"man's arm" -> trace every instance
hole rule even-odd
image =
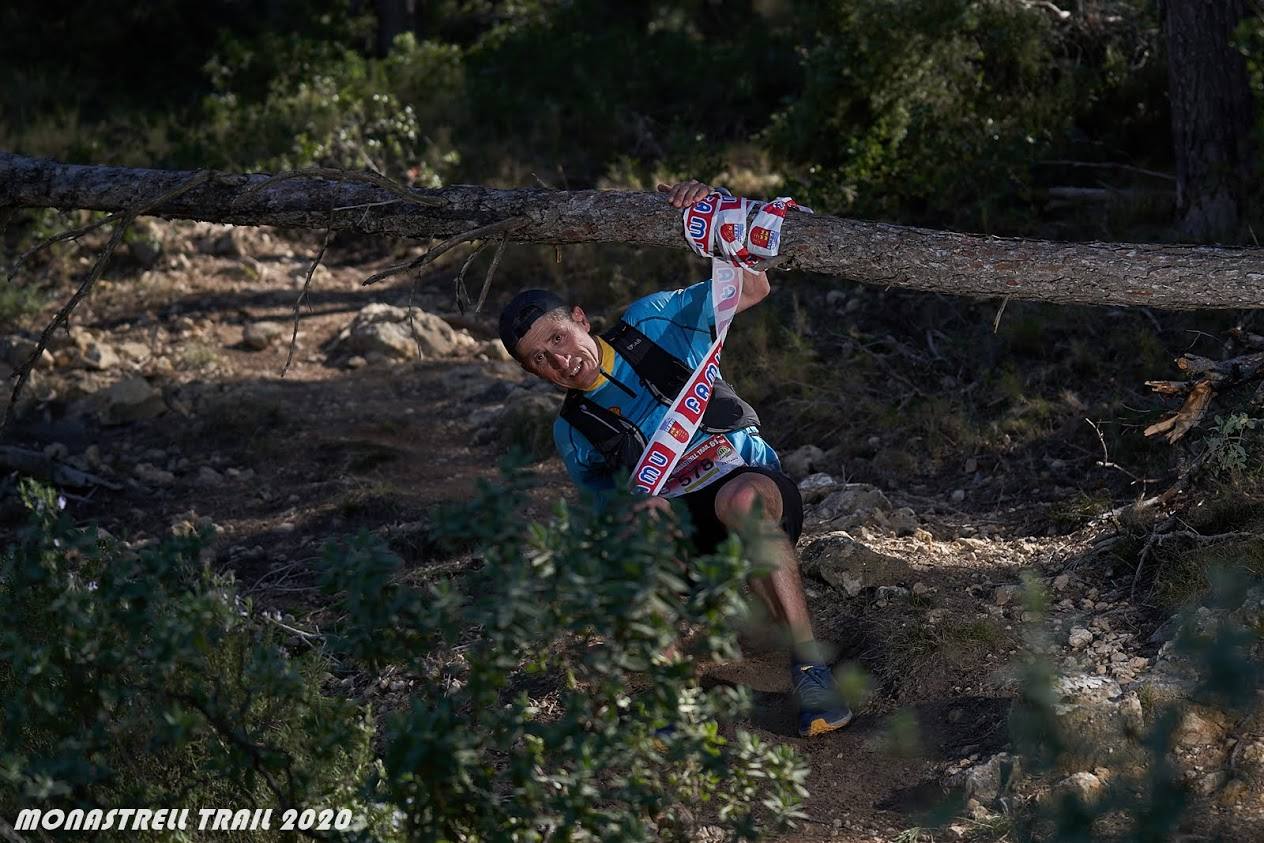
[[[712,192],[713,188],[696,180],[689,180],[672,185],[660,184],[657,187],[658,192],[667,194],[668,201],[676,208],[683,208],[704,198]],[[753,272],[742,269],[742,291],[736,313],[740,313],[760,302],[769,295],[771,288],[766,272]]]
[[[742,268],[742,283],[741,294],[737,308],[735,313],[740,313],[760,302],[770,294],[771,286],[766,272],[753,272]]]

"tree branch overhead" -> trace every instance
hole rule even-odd
[[[808,270],[870,284],[975,297],[1005,297],[1065,304],[1134,305],[1177,310],[1264,307],[1264,249],[1151,244],[1075,243],[989,237],[806,214],[794,214],[783,231],[784,268]],[[521,218],[508,234],[512,241],[559,244],[612,242],[685,249],[679,213],[655,194],[614,191],[559,191],[537,188],[508,190],[464,185],[413,191],[415,201],[354,174],[336,181],[328,175],[285,177],[214,173],[208,183],[154,205],[146,214],[238,224],[336,230],[403,238],[453,238],[478,228]],[[52,207],[115,211],[134,208],[189,181],[191,172],[64,164],[0,152],[0,207]]]

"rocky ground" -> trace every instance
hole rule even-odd
[[[360,287],[374,266],[336,250],[312,278],[287,373],[295,300],[306,281],[313,245],[258,231],[200,224],[149,224],[128,246],[126,270],[109,274],[44,355],[33,374],[6,460],[33,463],[63,481],[73,512],[132,542],[198,526],[214,527],[216,564],[234,571],[248,594],[297,618],[311,609],[314,590],[308,564],[330,533],[365,528],[382,531],[421,577],[463,562],[436,559],[424,527],[436,503],[464,498],[511,443],[548,450],[547,425],[559,397],[548,386],[530,383],[489,333],[490,320],[454,313],[449,287]],[[849,483],[825,450],[811,445],[784,455],[808,505],[801,563],[820,637],[835,643],[840,664],[857,664],[871,690],[851,728],[810,742],[795,737],[785,658],[752,639],[744,662],[705,667],[706,681],[747,684],[757,693],[749,728],[803,752],[811,762],[809,818],[793,840],[1013,840],[1015,816],[1068,791],[1094,801],[1131,788],[1143,773],[1139,737],[1168,701],[1184,699],[1198,669],[1173,648],[1174,626],[1131,600],[1131,572],[1112,567],[1106,526],[1053,535],[1029,531],[1021,492],[990,511],[963,510],[964,491]],[[1185,708],[1169,755],[1194,802],[1186,838],[1264,839],[1264,728],[1256,718],[1232,719],[1219,709]],[[1052,770],[1037,769],[1011,744],[1011,714],[1023,683],[1021,665],[1034,652],[1052,664],[1055,710],[1079,739]],[[530,504],[539,514],[570,487],[555,457],[536,466],[541,481]],[[0,345],[0,369],[17,366],[33,348],[34,333],[15,332]],[[1264,595],[1253,595],[1235,612],[1249,626],[1264,620]],[[15,518],[13,495],[7,494],[3,517]],[[365,693],[391,694],[390,682]],[[977,474],[967,459],[961,476]]]

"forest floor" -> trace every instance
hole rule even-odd
[[[282,380],[295,299],[310,258],[304,247],[255,233],[246,245],[223,242],[223,228],[172,225],[166,254],[149,270],[102,282],[72,321],[74,330],[31,386],[40,407],[18,430],[19,443],[67,459],[120,484],[71,497],[72,512],[132,541],[163,535],[183,524],[213,523],[215,565],[234,572],[244,593],[301,621],[319,608],[310,566],[330,536],[365,528],[383,533],[419,578],[457,574],[470,559],[437,557],[422,528],[438,503],[468,499],[479,480],[495,480],[504,442],[493,429],[505,403],[543,391],[478,336],[449,356],[424,360],[348,359],[324,350],[367,304],[406,304],[407,286],[361,288],[359,282],[382,263],[365,264],[355,253],[333,250],[313,282],[289,373]],[[810,761],[808,819],[788,840],[1014,840],[1007,799],[1042,799],[1071,788],[1095,789],[1128,772],[1128,761],[1111,762],[1110,751],[1051,777],[1034,777],[1009,796],[996,780],[997,756],[1011,747],[1010,718],[1024,648],[1039,639],[1063,680],[1065,703],[1097,702],[1125,713],[1148,698],[1137,691],[1162,654],[1163,640],[1152,635],[1166,618],[1130,600],[1131,573],[1101,560],[1102,527],[1050,530],[1045,478],[1018,465],[1005,480],[1012,492],[987,505],[972,504],[959,490],[960,480],[925,481],[916,494],[899,482],[848,485],[831,477],[827,490],[855,493],[847,500],[810,497],[807,526],[799,545],[817,635],[835,646],[838,663],[858,663],[873,680],[873,691],[846,730],[813,739],[797,738],[785,655],[749,634],[742,662],[702,666],[704,680],[749,686],[757,703],[745,726],[769,741],[790,744]],[[1258,796],[1228,798],[1220,760],[1237,742],[1257,740],[1249,725],[1225,723],[1187,746],[1188,775],[1201,806],[1190,821],[1195,838],[1262,839],[1264,816]],[[545,518],[556,497],[574,494],[558,459],[536,463],[529,511]],[[103,394],[120,381],[140,377],[162,398],[115,407]],[[452,315],[450,281],[419,288],[414,303],[427,312]],[[1049,607],[1037,613],[1024,599],[1024,576],[1045,586]],[[359,691],[387,708],[395,691],[385,683]],[[85,348],[108,346],[105,366],[83,366]],[[479,330],[479,321],[453,315],[452,322]],[[261,323],[278,323],[283,332],[254,330]],[[950,816],[930,816],[955,798]],[[978,477],[978,465],[956,473]]]

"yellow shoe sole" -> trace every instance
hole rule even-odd
[[[840,722],[832,724],[821,718],[814,719],[810,724],[807,732],[800,731],[800,737],[812,737],[841,729],[847,726],[853,718],[849,716],[848,718]]]

